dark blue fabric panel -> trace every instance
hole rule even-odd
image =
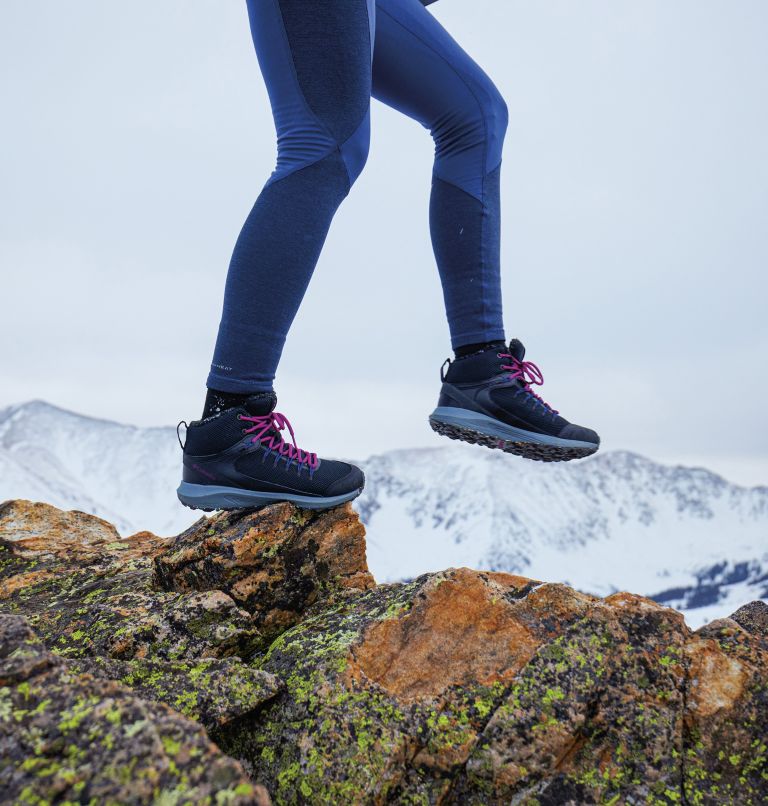
[[[247,5],[252,35],[261,71],[269,96],[276,129],[278,150],[276,168],[268,181],[276,181],[294,170],[322,158],[337,147],[331,134],[309,110],[297,81],[292,65],[292,55],[285,33],[279,6],[277,0],[249,0]]]
[[[353,134],[369,107],[371,90],[371,48],[368,13],[366,3],[359,0],[278,0],[294,68],[302,94],[308,106],[336,141],[342,143]]]
[[[500,279],[500,193],[499,186],[501,165],[484,178],[484,202],[480,201],[459,188],[433,175],[429,214],[430,232],[440,274],[453,348],[468,344],[505,339],[503,324]]]
[[[260,67],[269,95],[278,141],[277,166],[268,181],[275,181],[341,147],[352,185],[362,169],[367,158],[370,132],[369,117],[374,14],[374,0],[321,0],[312,0],[312,6],[307,6],[306,0],[247,0],[251,31]],[[308,29],[315,29],[315,36],[309,36]]]
[[[370,108],[368,108],[359,126],[345,142],[341,144],[339,149],[347,170],[350,186],[356,181],[366,164],[369,152],[371,132],[370,123]]]

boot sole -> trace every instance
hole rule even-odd
[[[437,433],[448,438],[499,450],[536,461],[551,462],[559,462],[582,458],[593,454],[599,449],[599,444],[589,442],[563,439],[516,428],[500,422],[480,413],[464,409],[445,407],[437,407],[429,417],[430,427]]]
[[[177,490],[177,495],[181,503],[188,508],[210,512],[216,510],[232,510],[250,508],[259,508],[273,503],[289,502],[306,509],[320,510],[332,508],[354,499],[361,494],[363,487],[341,495],[324,497],[291,494],[267,493],[232,487],[194,484],[182,481]]]

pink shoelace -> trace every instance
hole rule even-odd
[[[300,449],[297,445],[295,435],[289,420],[282,414],[278,412],[272,412],[266,415],[254,416],[238,415],[238,419],[255,423],[250,428],[244,429],[244,433],[253,433],[252,442],[260,442],[276,454],[276,460],[281,457],[287,459],[287,468],[292,462],[296,462],[300,470],[302,465],[306,465],[311,471],[315,470],[319,464],[317,454]],[[287,443],[279,432],[287,428],[291,436],[292,444]],[[271,429],[276,432],[267,439],[265,437]]]
[[[512,360],[512,365],[501,365],[501,368],[510,370],[510,380],[521,380],[523,383],[523,389],[532,396],[554,415],[558,415],[560,413],[551,407],[545,400],[532,390],[531,385],[543,385],[544,380],[543,374],[536,364],[530,361],[521,361],[515,357],[508,353],[497,353],[498,358],[508,358]]]

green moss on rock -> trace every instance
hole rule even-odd
[[[252,804],[269,805],[267,791],[251,782],[237,762],[223,755],[209,739],[202,728],[163,705],[142,700],[121,684],[76,673],[43,647],[20,616],[0,615],[0,780],[3,784],[2,802],[25,804],[81,803],[108,804],[208,803]]]

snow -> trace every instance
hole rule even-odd
[[[40,401],[34,401],[0,411],[0,499],[23,498],[47,502],[64,509],[78,509],[95,514],[112,521],[123,535],[146,529],[163,536],[176,534],[196,520],[195,513],[183,507],[174,496],[180,469],[180,451],[174,428],[140,428],[81,416]]]
[[[444,447],[391,451],[360,462],[366,473],[366,490],[354,504],[367,526],[369,567],[379,581],[392,581],[450,567],[464,566],[510,571],[545,580],[566,582],[581,590],[604,595],[623,589],[657,597],[683,611],[692,627],[728,614],[749,600],[768,597],[768,487],[741,488],[704,469],[663,465],[627,451],[606,452],[582,461],[556,465],[535,463],[476,447],[448,442]],[[0,499],[23,498],[47,502],[64,509],[81,509],[112,521],[123,536],[144,529],[171,536],[188,527],[202,514],[183,508],[174,494],[180,475],[181,454],[174,427],[142,428],[85,417],[38,400],[0,410]]]

